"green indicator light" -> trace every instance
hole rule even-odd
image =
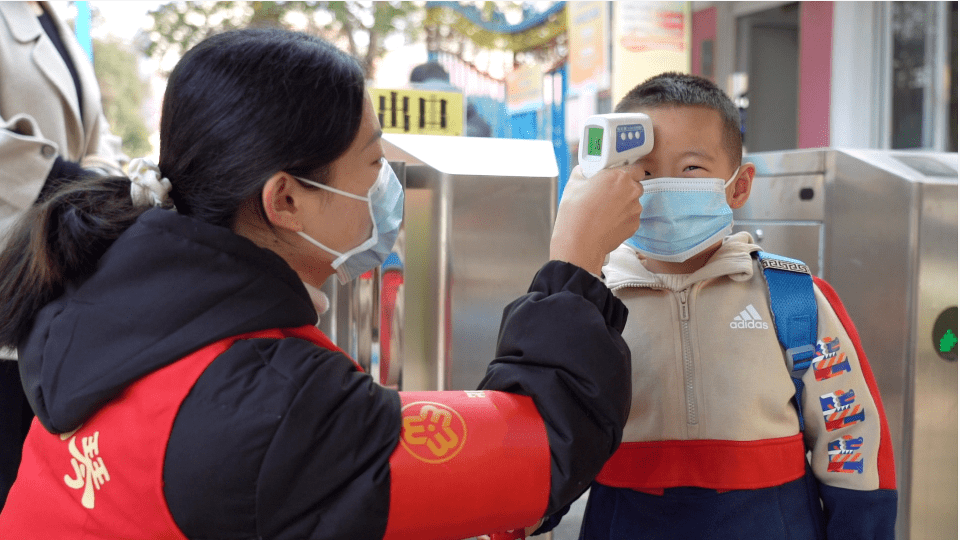
[[[939,350],[943,353],[947,353],[951,351],[958,343],[958,339],[951,329],[948,329],[947,331],[940,340]]]
[[[936,318],[931,335],[933,351],[942,359],[949,362],[956,362],[958,359],[957,345],[960,340],[960,335],[958,335],[958,307],[950,307],[942,311]]]

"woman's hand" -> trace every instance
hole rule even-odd
[[[584,178],[579,166],[575,167],[566,186],[559,206],[550,246],[550,258],[571,263],[599,276],[605,257],[639,229],[639,217],[642,210],[639,199],[643,192],[641,181],[644,177],[643,167],[633,165],[602,170],[589,179]]]

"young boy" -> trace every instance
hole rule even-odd
[[[607,282],[632,313],[623,335],[632,351],[634,397],[622,444],[592,485],[580,536],[583,540],[780,538],[803,539],[893,539],[897,505],[892,447],[877,387],[853,326],[834,291],[824,281],[813,278],[817,316],[815,358],[802,377],[802,432],[794,399],[796,393],[774,323],[769,289],[755,253],[761,250],[746,231],[731,235],[731,208],[739,208],[748,200],[755,171],[753,163],[742,163],[739,113],[727,96],[708,79],[668,72],[638,85],[617,105],[616,112],[643,112],[653,119],[655,144],[651,153],[634,164],[646,170],[639,231],[612,254],[604,271]]]

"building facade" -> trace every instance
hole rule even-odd
[[[917,148],[957,152],[957,2],[692,2],[691,72],[712,78],[734,98],[743,111],[745,146],[749,152],[801,148],[832,147],[893,149]]]

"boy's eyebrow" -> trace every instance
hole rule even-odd
[[[694,149],[692,150],[688,150],[684,152],[680,155],[680,158],[695,157],[706,159],[713,159],[713,156],[706,152],[705,150]]]

